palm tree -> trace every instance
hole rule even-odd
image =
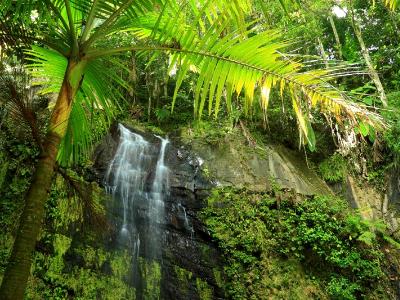
[[[85,111],[101,107],[105,115],[110,115],[114,104],[110,94],[104,91],[104,87],[109,85],[108,72],[100,67],[102,62],[111,60],[110,56],[132,51],[139,53],[151,52],[156,56],[163,52],[171,56],[171,67],[178,66],[177,84],[173,100],[174,106],[178,88],[189,71],[194,69],[199,75],[195,89],[194,107],[196,116],[200,118],[208,100],[208,113],[217,116],[223,98],[229,111],[232,106],[232,95],[244,93],[243,104],[246,113],[251,113],[256,87],[260,96],[260,106],[266,114],[271,89],[275,87],[281,94],[285,92],[291,99],[298,120],[300,136],[313,149],[315,140],[309,117],[312,109],[318,109],[329,117],[340,121],[350,128],[355,128],[361,122],[373,125],[381,121],[378,116],[351,103],[342,92],[332,87],[328,82],[342,71],[338,68],[315,70],[300,62],[299,58],[281,53],[288,44],[277,30],[264,30],[256,21],[248,25],[245,21],[252,8],[250,0],[231,1],[221,0],[212,1],[204,0],[78,0],[3,0],[1,4],[0,41],[7,43],[24,40],[35,41],[40,46],[34,46],[28,53],[32,60],[31,69],[34,75],[47,78],[45,91],[58,93],[57,101],[53,107],[42,149],[30,187],[26,195],[24,208],[9,262],[0,290],[1,299],[22,299],[29,274],[32,256],[44,216],[44,206],[51,184],[56,162],[67,163],[77,145],[84,149],[89,131],[82,125],[85,121]],[[11,30],[30,18],[32,11],[37,11],[42,22],[33,36]],[[112,47],[103,44],[110,35],[125,35],[123,44]],[[110,76],[112,80],[118,82],[118,78]]]

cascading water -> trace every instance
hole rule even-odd
[[[191,239],[193,239],[194,234],[194,230],[193,226],[189,224],[189,222],[186,211],[185,207],[180,203],[178,203],[178,210],[183,212],[183,216],[184,224],[185,229],[190,232]]]
[[[156,136],[161,140],[161,144],[156,164],[154,166],[155,150],[152,145],[141,136],[129,130],[119,123],[120,142],[114,157],[110,165],[105,179],[108,192],[112,194],[113,198],[120,201],[122,205],[117,206],[117,215],[123,216],[117,225],[120,229],[119,236],[119,243],[132,251],[132,282],[137,291],[136,299],[142,298],[146,287],[146,274],[148,267],[139,266],[143,263],[154,262],[160,267],[163,231],[162,226],[165,215],[164,206],[164,200],[169,191],[169,170],[165,163],[165,151],[169,141],[161,137]]]

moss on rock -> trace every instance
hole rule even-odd
[[[189,271],[185,269],[175,265],[174,268],[174,270],[179,282],[179,287],[178,287],[180,291],[183,296],[187,296],[190,283],[191,280],[193,275],[192,272]]]
[[[384,238],[372,233],[370,227],[365,225],[359,215],[350,209],[344,200],[325,196],[305,197],[302,201],[298,201],[283,191],[273,191],[273,193],[257,193],[243,189],[221,188],[214,190],[208,200],[208,206],[203,212],[203,219],[225,257],[224,275],[227,279],[223,284],[225,290],[231,299],[357,299],[378,294],[380,299],[391,299],[393,292],[382,288],[390,286],[388,277],[384,271],[385,262],[381,247],[386,244]],[[343,282],[347,282],[347,288],[343,289]]]
[[[143,287],[142,294],[143,298],[147,300],[160,299],[161,283],[161,265],[157,261],[153,260],[150,261],[140,256],[138,260],[139,268],[143,282]]]
[[[200,300],[211,300],[213,297],[213,292],[211,287],[206,282],[199,278],[196,278],[196,284],[197,290]]]

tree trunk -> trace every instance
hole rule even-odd
[[[129,78],[130,83],[128,91],[129,93],[130,99],[132,99],[131,106],[136,103],[137,99],[137,89],[136,89],[138,78],[137,72],[136,59],[135,52],[133,51],[131,51],[131,62]]]
[[[326,69],[330,68],[329,67],[328,58],[325,51],[324,47],[320,38],[318,36],[317,39],[319,46],[319,51],[324,62]]]
[[[335,23],[332,16],[330,14],[328,18],[329,19],[332,29],[335,38],[338,55],[338,57],[341,61],[343,59],[342,48],[340,40],[336,27]]]
[[[369,53],[368,49],[365,44],[361,33],[361,29],[359,24],[357,20],[353,17],[353,25],[354,31],[360,45],[362,54],[368,68],[369,74],[375,85],[377,89],[380,99],[382,103],[383,107],[387,107],[387,97],[384,88],[377,72],[374,67],[371,59]]]
[[[50,121],[49,128],[46,135],[42,151],[36,167],[30,187],[25,197],[25,206],[19,222],[19,226],[10,257],[0,290],[0,299],[5,300],[23,300],[25,289],[30,272],[32,257],[40,231],[44,215],[44,208],[51,186],[59,145],[66,132],[69,118],[75,94],[81,83],[84,64],[71,61],[69,61],[63,82]]]

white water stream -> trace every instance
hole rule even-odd
[[[117,224],[119,231],[119,239],[122,244],[127,246],[132,250],[133,268],[137,268],[139,256],[152,260],[161,260],[162,239],[163,233],[162,225],[165,217],[164,199],[169,192],[169,170],[165,163],[165,153],[169,140],[158,136],[161,141],[157,161],[155,162],[157,151],[152,144],[145,140],[142,136],[132,132],[119,123],[120,142],[114,157],[110,164],[105,178],[108,192],[121,204],[116,205],[117,209],[116,213],[120,220]],[[140,275],[135,274],[134,280],[140,280]]]

